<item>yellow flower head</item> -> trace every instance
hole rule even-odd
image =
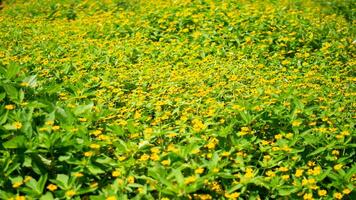
[[[121,175],[121,172],[119,171],[113,171],[112,174],[113,177],[117,177]]]
[[[47,187],[48,190],[53,191],[57,190],[57,186],[53,184],[49,184]]]
[[[342,169],[343,165],[341,164],[337,164],[335,165],[334,166],[334,170],[338,170]]]
[[[319,189],[318,194],[320,197],[325,196],[326,196],[327,192],[326,190],[320,190]]]
[[[7,110],[11,110],[15,109],[15,105],[11,104],[7,105],[5,105],[5,109]]]
[[[20,122],[14,122],[13,125],[14,128],[17,129],[21,129],[22,127],[22,123]]]
[[[77,193],[73,190],[69,190],[64,194],[68,197],[71,197],[75,195]]]
[[[333,195],[335,199],[342,199],[343,198],[343,194],[338,192],[335,192],[337,193],[333,193],[335,194]]]

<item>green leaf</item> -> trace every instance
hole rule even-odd
[[[46,185],[48,175],[46,174],[44,175],[42,175],[39,180],[36,188],[37,190],[38,191],[42,194],[45,187],[45,183]]]
[[[10,140],[4,143],[3,144],[4,147],[8,149],[14,149],[18,148],[23,147],[25,142],[26,142],[26,138],[24,136],[20,135],[21,136],[16,136],[14,137]]]
[[[17,100],[18,98],[18,92],[16,88],[15,87],[8,84],[4,85],[3,86],[3,87],[10,99]]]
[[[69,188],[68,184],[69,180],[69,177],[67,175],[63,174],[58,174],[56,178],[57,179],[51,179],[51,183],[52,182],[56,184],[62,189],[64,189],[64,190]]]
[[[13,78],[20,70],[21,66],[16,63],[12,62],[13,63],[10,63],[7,69],[6,73],[6,77],[9,79]]]
[[[136,133],[137,132],[135,126],[134,127],[134,122],[131,120],[129,120],[127,124],[128,131],[131,133]]]
[[[4,112],[6,113],[0,117],[0,125],[4,124],[5,123],[6,123],[8,116],[8,112]]]
[[[91,173],[95,175],[100,174],[102,174],[106,172],[99,167],[99,166],[92,164],[91,164],[87,166],[87,168],[90,172]]]
[[[89,111],[91,111],[91,110],[94,105],[92,102],[86,105],[79,106],[75,108],[74,113],[76,116],[80,115]]]
[[[6,93],[0,93],[0,101],[1,101],[6,97]]]
[[[54,199],[52,193],[51,192],[47,192],[45,195],[41,196],[40,200],[53,200]]]
[[[292,194],[293,193],[297,192],[299,189],[300,188],[294,187],[284,187],[280,189],[278,189],[278,191],[279,195],[283,196],[287,196]]]

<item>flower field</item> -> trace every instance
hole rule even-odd
[[[22,200],[27,199],[89,199],[93,200],[158,199],[162,200],[179,199],[207,200],[212,199],[306,199],[356,199],[355,185],[356,181],[355,147],[356,97],[355,83],[356,59],[355,1],[345,0],[102,0],[4,0],[0,5],[0,199]]]

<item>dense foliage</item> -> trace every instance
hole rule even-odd
[[[0,199],[118,199],[281,199],[355,199],[354,189],[356,178],[355,151],[355,36],[354,1],[253,0],[83,0],[7,0],[1,5],[0,16]]]

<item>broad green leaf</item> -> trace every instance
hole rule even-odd
[[[24,136],[20,135],[21,136],[16,136],[11,139],[8,141],[3,143],[3,146],[8,149],[14,149],[22,147],[24,147],[25,141],[26,143],[26,138]]]

